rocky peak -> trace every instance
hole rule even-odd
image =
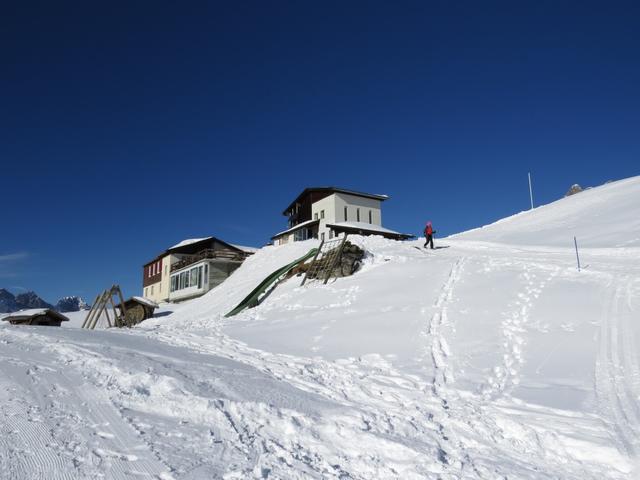
[[[570,188],[565,195],[565,197],[573,195],[582,191],[583,191],[582,187],[578,184],[573,184]]]
[[[42,299],[33,291],[28,292],[19,294],[15,296],[15,300],[18,304],[20,309],[45,308],[53,308],[53,306]]]
[[[0,289],[0,313],[10,313],[15,311],[19,309],[19,307],[15,299],[15,297],[12,293],[5,289]]]
[[[85,301],[81,297],[75,296],[65,296],[58,301],[55,308],[58,311],[63,313],[66,312],[73,312],[83,310],[87,310],[89,307]]]

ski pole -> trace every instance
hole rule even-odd
[[[580,272],[580,263],[578,251],[577,241],[575,235],[574,237],[574,243],[576,252],[577,264],[578,271]]]

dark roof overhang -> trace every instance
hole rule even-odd
[[[193,254],[200,251],[204,245],[215,241],[222,244],[232,250],[242,253],[246,253],[245,251],[218,238],[212,236],[203,239],[199,241],[182,246],[168,249],[150,261],[143,264],[143,268],[159,260],[168,254],[175,253]]]
[[[389,199],[388,195],[372,194],[334,187],[328,186],[330,187],[311,187],[305,188],[287,208],[283,211],[283,215],[287,216],[287,212],[294,208],[295,204],[299,202],[302,197],[312,192],[324,192],[328,194],[337,193],[343,193],[351,195],[383,201]]]
[[[343,233],[363,235],[377,235],[382,236],[386,238],[398,240],[405,240],[410,239],[416,236],[411,234],[406,234],[388,231],[384,231],[373,229],[365,229],[367,228],[349,226],[332,224],[327,224],[327,227],[337,233]]]
[[[302,228],[307,227],[315,226],[319,224],[320,220],[312,220],[304,222],[303,222],[277,234],[270,238],[273,240],[287,234],[289,234],[298,230]]]

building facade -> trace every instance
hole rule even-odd
[[[288,217],[288,229],[273,236],[272,240],[274,245],[283,245],[291,242],[315,238],[322,240],[329,240],[347,231],[367,235],[381,235],[391,238],[406,238],[411,237],[382,227],[382,202],[389,198],[385,195],[372,194],[331,187],[306,188],[285,210],[282,214]]]
[[[201,238],[185,240],[171,247],[151,261],[143,266],[143,296],[156,302],[171,302],[184,300],[204,294],[227,278],[233,271],[239,267],[248,256],[254,253],[257,249],[230,244],[214,237]]]

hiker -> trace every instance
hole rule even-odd
[[[432,227],[432,222],[428,221],[424,230],[425,237],[426,241],[425,240],[424,248],[426,248],[428,244],[430,244],[430,248],[434,250],[433,239],[433,235],[435,232]]]

